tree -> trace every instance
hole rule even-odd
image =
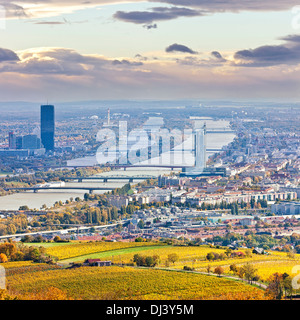
[[[245,279],[249,282],[252,283],[252,282],[256,276],[257,274],[257,269],[255,269],[253,265],[251,263],[247,262],[242,268],[243,268],[243,271]]]
[[[233,215],[235,215],[236,214],[235,207],[232,203],[230,206],[232,216]]]
[[[283,285],[285,296],[286,298],[287,296],[288,295],[292,295],[293,291],[292,282],[292,278],[286,273],[285,272],[282,276],[283,280]]]
[[[22,205],[24,206],[20,206],[19,209],[20,210],[25,211],[30,210],[28,206],[26,205]]]
[[[281,300],[283,296],[283,278],[282,274],[276,273],[274,273],[269,279],[269,284],[266,291],[268,295],[269,295],[273,298],[279,300]]]
[[[250,203],[252,210],[255,206],[255,199],[253,198],[251,198]]]
[[[168,261],[172,263],[173,263],[174,266],[175,262],[179,260],[179,258],[178,254],[174,253],[170,254],[168,256]]]
[[[222,276],[220,275],[224,273],[224,269],[220,266],[219,266],[215,268],[214,273],[218,274],[219,277]]]
[[[44,237],[43,239],[42,235],[38,235],[34,238],[33,242],[35,242],[40,243],[44,241]]]
[[[283,296],[287,297],[288,295],[292,295],[293,291],[292,282],[292,278],[286,273],[282,274],[278,273],[274,273],[268,280],[269,284],[266,291],[267,295],[273,298],[274,299],[280,300],[284,297]]]
[[[16,226],[13,224],[11,223],[7,225],[7,233],[10,234],[16,234],[17,230]]]
[[[21,251],[18,251],[14,253],[11,255],[11,261],[23,261],[24,259],[25,254]]]
[[[236,264],[232,264],[231,266],[230,264],[230,271],[234,272],[232,273],[237,273],[238,272],[238,268],[237,268]]]
[[[142,219],[140,220],[139,221],[137,225],[140,229],[143,229],[145,225],[144,221]]]
[[[111,214],[111,219],[113,220],[117,220],[118,218],[118,211],[117,207],[113,206],[115,207],[112,207]]]
[[[25,243],[29,243],[33,241],[34,238],[33,237],[29,235],[26,235],[20,240]]]
[[[154,267],[158,264],[159,260],[159,257],[155,255],[153,256],[147,256],[145,259],[145,263],[147,267]]]
[[[36,247],[30,247],[28,251],[29,252],[26,252],[24,256],[24,260],[28,260],[39,261],[40,257],[41,259],[41,254],[40,250]]]
[[[295,246],[295,249],[297,253],[300,253],[300,245],[296,245],[298,246]]]
[[[8,260],[7,256],[3,253],[1,253],[0,256],[0,263],[4,263],[9,261]]]
[[[124,205],[122,205],[120,209],[120,211],[122,216],[126,214],[127,213],[126,210],[126,206]]]
[[[4,253],[9,259],[11,255],[17,251],[17,249],[15,245],[16,244],[10,243],[5,243],[0,245],[0,253]]]
[[[209,272],[210,274],[211,269],[211,265],[208,264],[206,268],[208,274]]]
[[[137,237],[135,240],[135,242],[143,242],[143,238],[141,237]]]
[[[225,252],[226,256],[230,256],[232,252],[232,249],[228,248],[227,248]]]
[[[215,258],[215,257],[214,253],[211,252],[207,254],[206,257],[207,260],[214,260]]]
[[[53,240],[54,242],[58,242],[62,240],[61,239],[59,236],[55,236]]]
[[[159,260],[159,256],[156,255],[152,256],[142,256],[138,254],[135,254],[133,258],[133,262],[135,262],[137,266],[155,267],[158,264]]]

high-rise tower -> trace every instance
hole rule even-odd
[[[46,151],[53,151],[54,149],[54,141],[55,123],[55,119],[54,106],[52,105],[42,105],[41,108],[41,141]]]
[[[16,134],[15,136],[14,132],[9,132],[9,149],[16,149]]]

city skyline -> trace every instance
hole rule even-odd
[[[114,1],[96,0],[83,3],[76,1],[36,1],[34,5],[29,1],[24,0],[17,3],[1,1],[2,11],[6,16],[5,24],[0,31],[2,38],[0,53],[1,91],[1,101],[65,101],[109,99],[217,99],[299,101],[299,65],[300,37],[298,28],[300,11],[295,1],[266,1],[262,3],[256,0],[251,2],[221,1],[189,1],[179,0],[143,1]]]

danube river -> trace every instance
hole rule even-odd
[[[77,196],[83,199],[84,194],[88,192],[87,190],[53,190],[41,190],[37,193],[31,192],[32,191],[17,193],[11,195],[0,197],[0,210],[18,210],[20,206],[27,205],[31,209],[40,209],[43,204],[46,204],[47,207],[51,207],[57,201],[62,201],[64,202],[72,197],[74,200]],[[75,182],[67,182],[65,187],[88,187],[92,186],[97,187],[105,187],[113,189],[120,187],[127,183],[126,180],[122,180],[104,183],[100,180],[94,180],[92,181],[84,181],[81,183]],[[145,174],[145,168],[142,170],[136,170],[128,169],[125,171],[118,171],[118,175],[135,176]],[[169,172],[170,171],[164,170],[160,170],[148,168],[147,175],[151,175],[156,176]],[[107,176],[116,174],[117,173],[112,171],[102,174]],[[107,191],[96,191],[93,193],[104,193]],[[140,179],[133,182],[136,183],[140,182]]]
[[[83,190],[54,190],[56,191],[48,190],[44,190],[37,193],[29,192],[16,193],[16,194],[0,197],[0,210],[18,210],[20,206],[25,205],[32,209],[40,209],[42,205],[46,204],[47,207],[51,207],[57,201],[62,201],[64,202],[72,197],[74,199],[77,197],[83,198],[84,194],[89,191]],[[235,135],[231,133],[220,133],[216,134],[207,134],[207,149],[220,149],[233,141]],[[127,182],[124,180],[104,183],[100,181],[83,181],[83,183],[71,182],[66,183],[66,186],[87,187],[91,186],[114,188],[121,187]],[[157,168],[142,168],[138,169],[128,168],[126,171],[118,170],[118,175],[135,176],[144,174],[156,176],[169,172],[169,170],[160,170]],[[93,165],[97,164],[96,157],[88,157],[84,158],[72,160],[68,165]],[[222,121],[214,121],[206,120],[208,128],[221,128],[228,127],[229,123]],[[191,153],[187,158],[188,165],[192,165],[194,160]],[[109,172],[102,175],[115,175],[117,172]],[[106,191],[97,191],[94,193],[103,193]],[[151,164],[159,163],[154,160]],[[208,156],[212,154],[208,152]]]

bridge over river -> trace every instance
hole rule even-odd
[[[70,186],[66,187],[14,187],[4,188],[5,191],[11,191],[9,190],[18,191],[34,191],[34,193],[36,193],[40,190],[60,190],[58,191],[65,190],[86,190],[91,194],[93,194],[94,191],[109,191],[115,189],[114,187],[98,187],[88,186],[90,187],[84,186],[77,187],[75,186]]]
[[[70,177],[64,177],[63,180],[66,181],[74,181],[83,182],[83,180],[91,181],[96,180],[102,180],[103,182],[107,182],[110,180],[129,180],[127,181],[132,182],[135,180],[139,180],[156,179],[157,177],[153,175],[144,175],[132,176],[118,175],[102,176],[98,175],[100,176],[96,176]]]

